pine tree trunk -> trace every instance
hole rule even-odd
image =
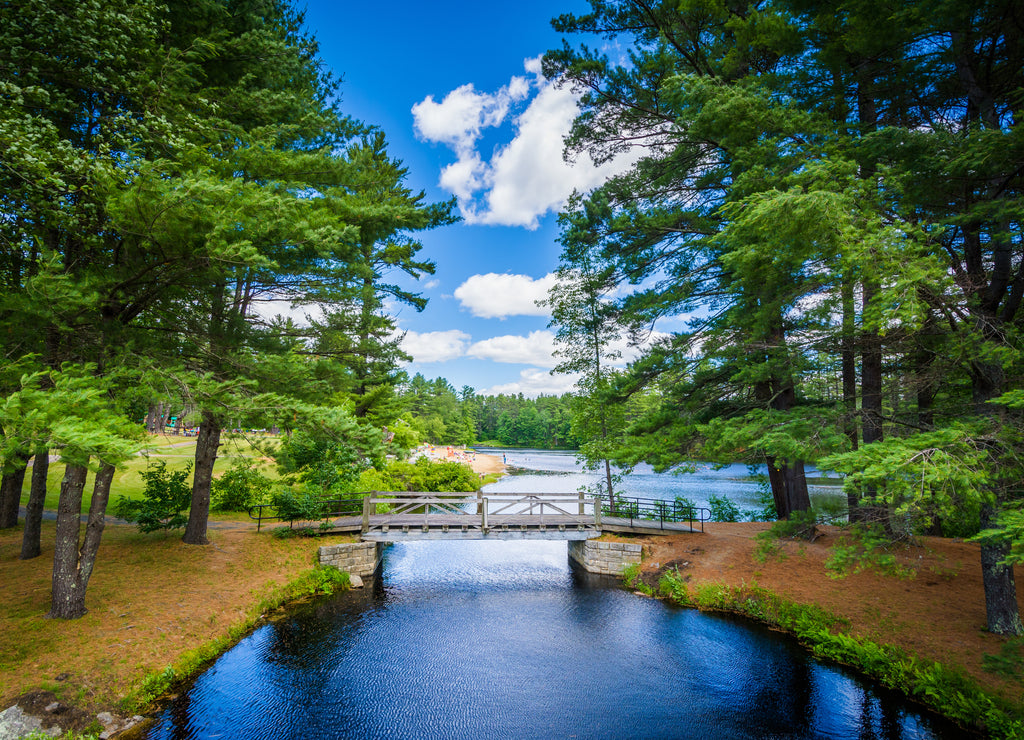
[[[68,464],[62,482],[57,516],[53,571],[52,576],[51,609],[47,616],[52,618],[73,619],[83,616],[86,612],[83,592],[78,589],[78,553],[82,497],[87,473],[87,467]]]
[[[1010,545],[981,545],[981,560],[987,619],[988,631],[1002,635],[1020,635],[1024,633],[1019,610],[1013,567],[1002,564],[1004,559],[1010,554]],[[995,508],[987,504],[982,507],[981,525],[984,530],[995,525]]]
[[[188,522],[182,539],[186,544],[204,545],[208,544],[207,531],[213,468],[216,461],[221,431],[220,421],[211,413],[204,410],[197,438],[192,496]]]
[[[41,554],[41,526],[46,494],[49,463],[49,450],[45,448],[38,448],[35,453],[33,460],[30,495],[27,503],[25,525],[20,558],[24,560],[31,559]]]
[[[92,573],[105,524],[105,515],[110,495],[110,489],[115,469],[113,465],[103,463],[96,474],[84,540],[80,549],[78,569],[79,589],[84,598],[88,583]]]
[[[844,430],[850,441],[852,450],[857,450],[859,445],[859,437],[857,419],[857,371],[856,350],[854,285],[848,280],[844,280],[841,287],[842,307],[841,369],[842,381],[842,391],[844,411]],[[848,520],[852,523],[860,520],[859,504],[861,499],[858,491],[847,492]]]
[[[28,458],[19,458],[11,461],[15,467],[4,474],[0,480],[0,529],[18,526],[18,520],[21,494],[25,478]]]
[[[785,463],[779,464],[774,457],[766,457],[769,480],[778,518],[787,520],[794,511],[806,511],[811,508],[805,474],[803,461],[797,461],[791,464]]]
[[[613,477],[612,477],[610,461],[606,459],[604,460],[605,468],[605,473],[610,505],[614,506],[615,502],[615,492],[613,486]]]

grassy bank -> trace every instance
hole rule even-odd
[[[662,576],[658,592],[676,604],[705,610],[735,613],[792,634],[818,658],[849,666],[888,687],[899,691],[967,728],[999,738],[1024,738],[1024,721],[1016,713],[1015,708],[987,694],[961,672],[932,661],[918,659],[895,646],[855,638],[848,634],[846,621],[815,606],[796,604],[765,589],[754,587],[731,587],[720,584],[706,583],[691,589],[678,574],[669,572]]]
[[[977,545],[947,538],[926,538],[888,551],[897,566],[894,575],[872,568],[839,578],[827,568],[831,555],[845,546],[844,532],[838,528],[824,526],[815,542],[777,540],[772,556],[758,556],[764,533],[771,525],[762,523],[707,524],[706,533],[637,539],[644,545],[645,560],[626,574],[627,586],[689,607],[737,613],[793,635],[820,658],[847,665],[965,726],[994,737],[1024,738],[1024,640],[996,635],[985,630],[984,596]]]
[[[242,634],[271,609],[325,583],[323,576],[312,572],[318,539],[279,539],[230,522],[214,525],[209,532],[212,544],[203,548],[182,544],[179,534],[141,535],[131,526],[108,525],[86,599],[89,612],[83,619],[67,622],[44,618],[49,608],[54,523],[43,523],[43,556],[30,561],[19,561],[21,528],[0,531],[0,697],[9,705],[15,697],[32,690],[49,690],[68,703],[88,709],[117,708],[125,699],[135,709],[157,693],[166,682],[188,674]]]

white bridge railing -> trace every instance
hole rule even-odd
[[[424,533],[457,531],[487,534],[493,532],[544,532],[550,529],[589,532],[601,530],[601,497],[578,494],[537,493],[529,494],[480,494],[468,496],[456,494],[418,493],[374,493],[364,498],[361,530],[363,535],[378,533],[386,534],[395,529],[407,533],[418,530]]]

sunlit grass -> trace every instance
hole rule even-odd
[[[197,438],[157,434],[149,437],[140,453],[119,466],[111,485],[111,501],[123,496],[131,499],[140,498],[144,489],[144,483],[141,474],[152,461],[162,460],[171,471],[184,469],[194,458]],[[214,470],[215,477],[229,469],[233,462],[239,458],[256,459],[263,473],[272,479],[279,477],[274,464],[266,456],[265,446],[275,444],[276,439],[269,436],[224,434]],[[51,460],[47,478],[47,494],[44,505],[44,509],[56,509],[58,505],[60,486],[64,473],[64,466],[58,460]],[[86,511],[90,507],[94,474],[90,472],[83,497],[82,510]],[[26,477],[22,492],[21,505],[27,504],[31,483],[31,467]]]

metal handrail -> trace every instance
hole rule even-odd
[[[617,495],[613,501],[609,501],[603,508],[606,516],[629,520],[632,527],[636,521],[645,522],[659,522],[659,528],[663,529],[666,522],[682,522],[699,523],[703,533],[705,521],[710,521],[711,510],[675,501]]]
[[[362,512],[363,504],[363,497],[357,498],[347,498],[323,499],[316,502],[323,519],[336,516],[357,516]],[[249,507],[248,514],[251,519],[257,521],[257,529],[259,533],[263,521],[292,521],[278,514],[269,515],[264,513],[265,509],[277,511],[277,504],[261,504]]]

